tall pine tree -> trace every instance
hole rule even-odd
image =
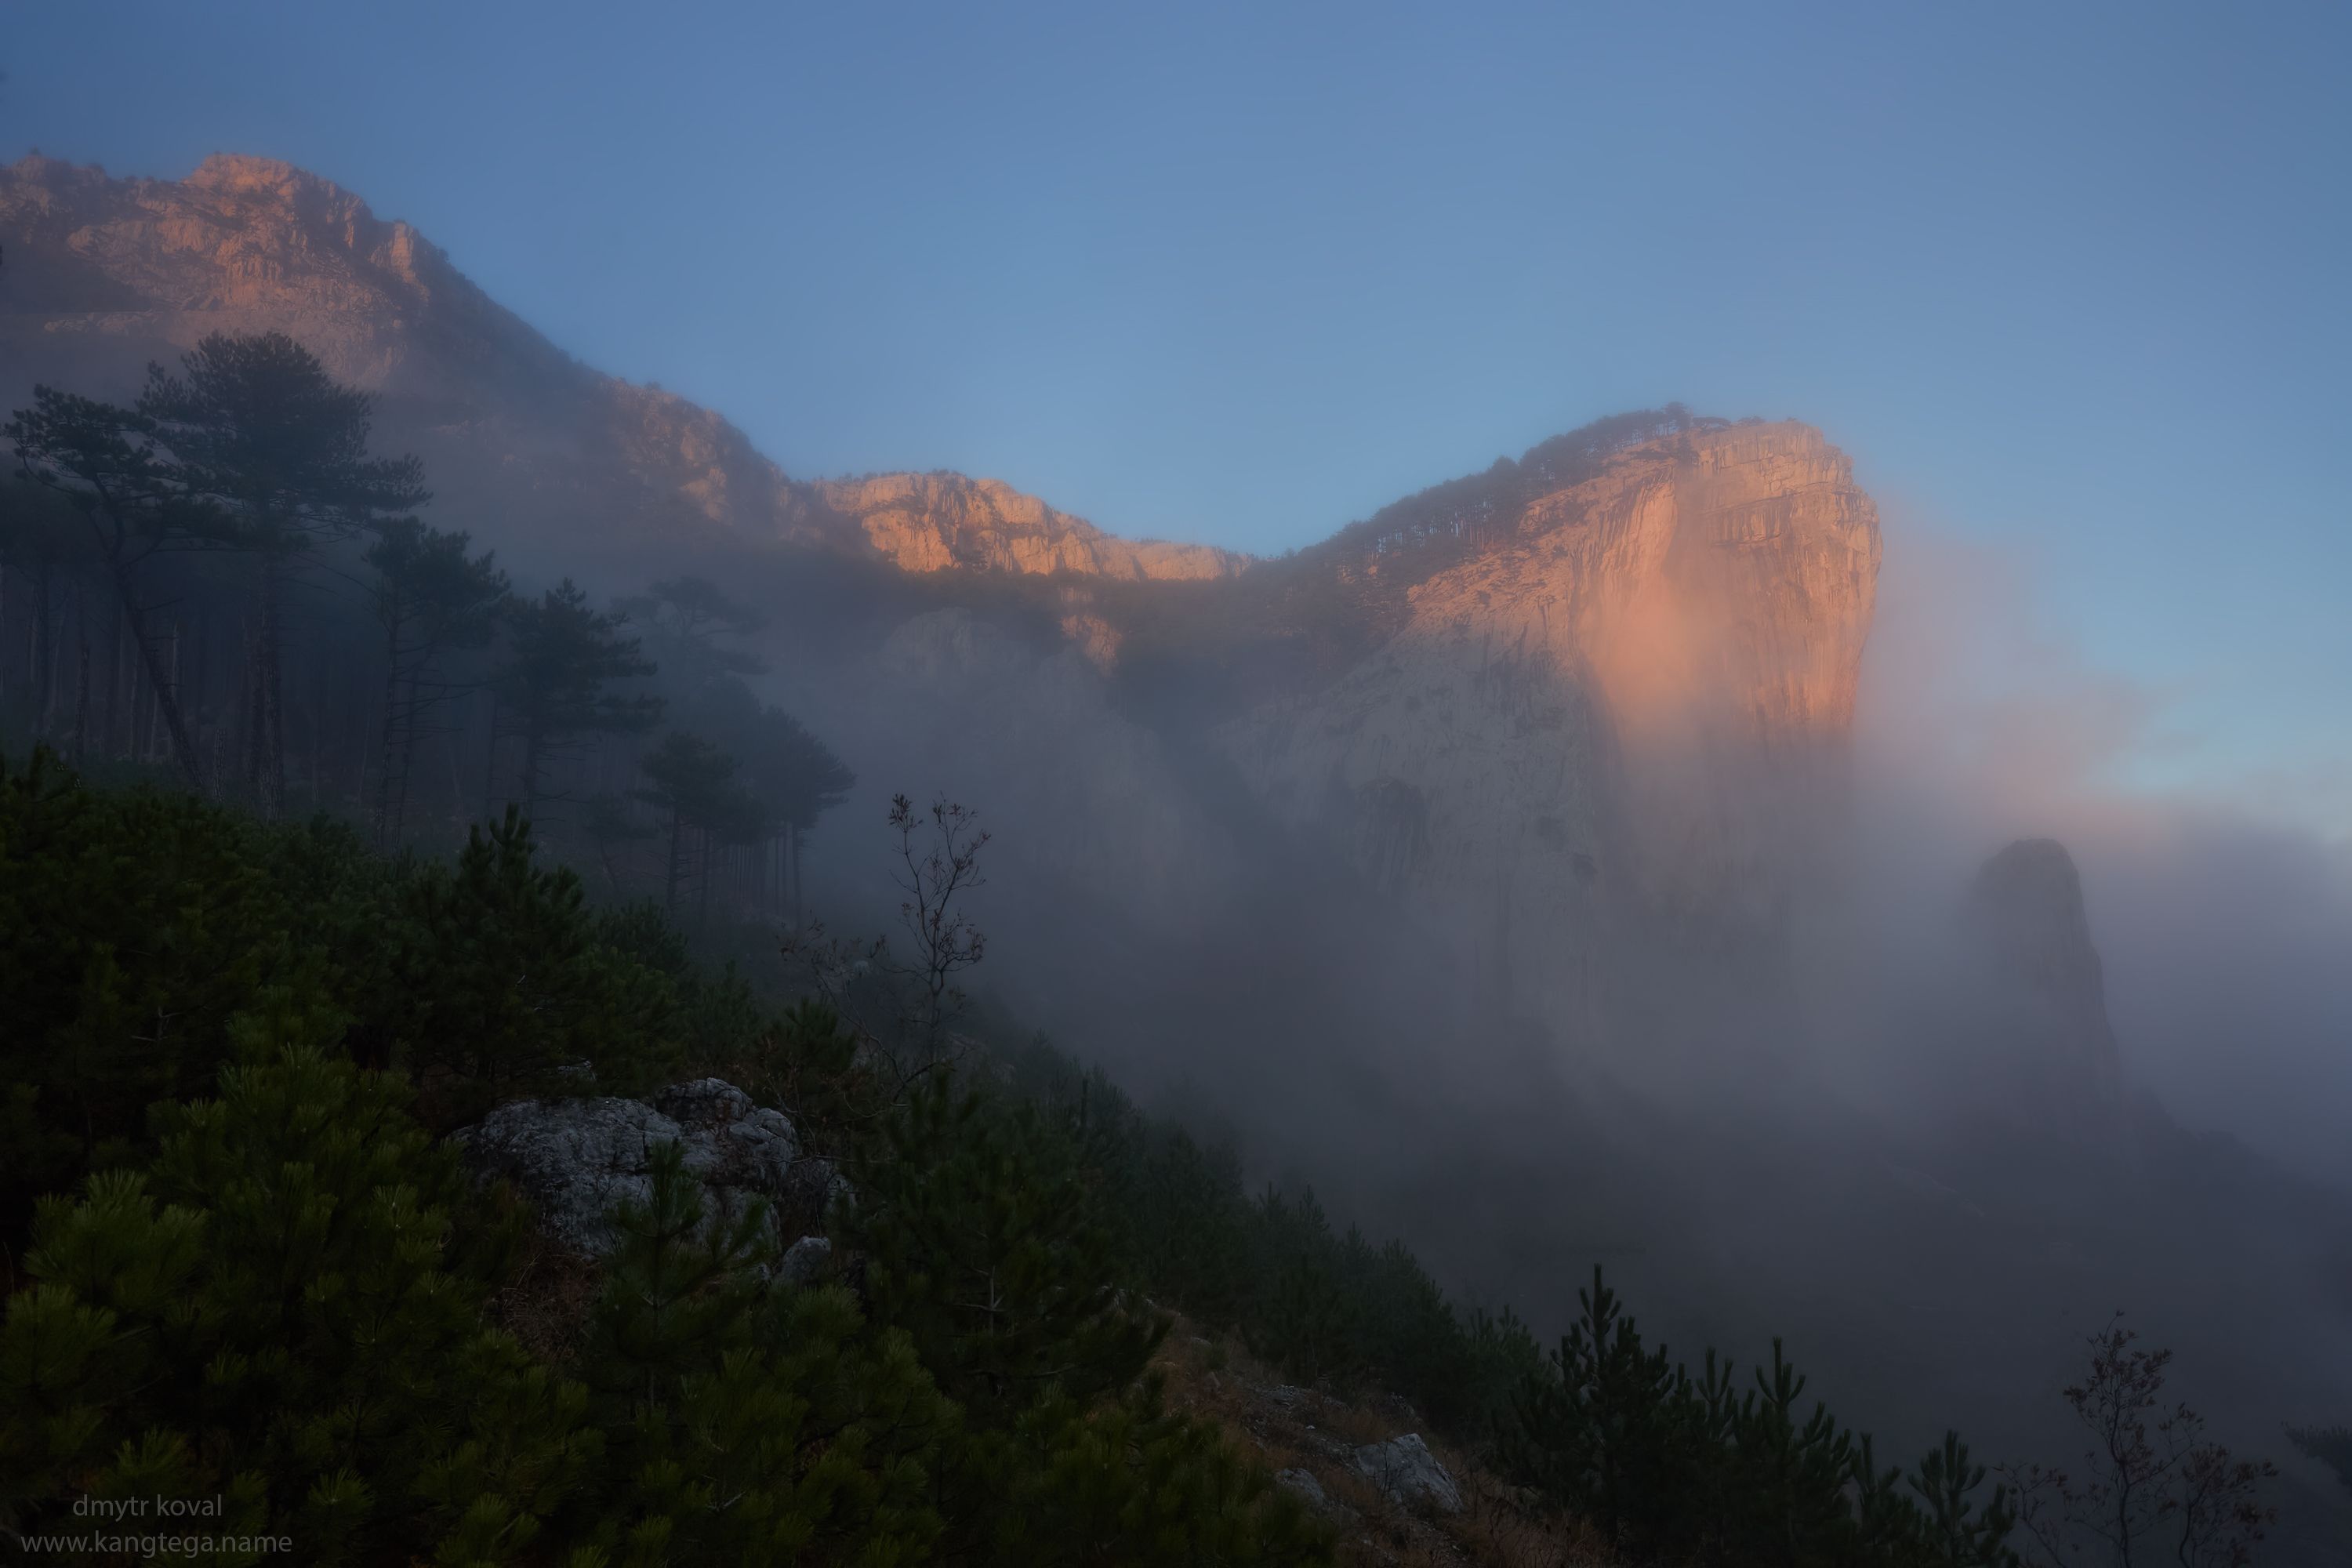
[[[584,739],[597,735],[643,732],[658,721],[664,706],[659,697],[623,690],[623,683],[656,674],[656,664],[643,655],[639,640],[627,635],[625,615],[595,611],[583,590],[567,577],[535,601],[515,602],[509,609],[510,637],[507,660],[492,679],[500,719],[492,742],[504,735],[520,742],[522,752],[517,804],[530,814],[547,797],[547,768],[551,760]]]
[[[372,604],[385,637],[385,674],[373,823],[378,847],[398,837],[404,816],[415,750],[435,711],[472,688],[450,678],[445,665],[449,652],[487,646],[496,628],[496,612],[508,599],[509,584],[492,552],[470,553],[468,535],[432,529],[413,519],[400,518],[383,522],[364,557],[373,574],[370,586]]]
[[[38,385],[32,406],[17,410],[3,432],[14,443],[24,474],[65,495],[86,525],[89,541],[141,658],[182,776],[194,789],[205,784],[195,744],[180,700],[179,680],[153,617],[159,606],[150,599],[146,568],[161,552],[223,546],[239,542],[241,535],[219,510],[189,489],[155,443],[156,423],[144,414]]]
[[[224,508],[237,520],[239,543],[257,560],[258,589],[247,697],[246,775],[256,805],[266,819],[278,816],[285,790],[283,667],[288,589],[321,548],[391,515],[410,511],[430,500],[417,458],[370,457],[371,395],[336,383],[315,355],[285,333],[247,336],[210,335],[184,356],[177,374],[153,365],[136,410],[165,452],[164,477],[183,495]]]

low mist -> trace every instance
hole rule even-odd
[[[1079,648],[986,613],[912,610],[782,694],[839,743],[862,781],[811,850],[822,905],[839,924],[881,930],[892,918],[878,824],[887,794],[943,795],[978,808],[998,834],[974,910],[993,939],[979,984],[998,1006],[1207,1135],[1230,1138],[1259,1180],[1315,1189],[1340,1221],[1405,1238],[1462,1301],[1515,1308],[1544,1335],[1559,1331],[1597,1261],[1679,1353],[1714,1342],[1749,1362],[1780,1332],[1840,1414],[1909,1445],[1959,1424],[1990,1452],[2040,1458],[2064,1436],[2059,1388],[2088,1332],[2116,1309],[2179,1354],[2178,1389],[2234,1438],[2288,1460],[2276,1424],[2329,1419],[2352,1402],[2346,1194],[2352,902],[2346,852],[2311,832],[2120,788],[2116,772],[2162,724],[2161,697],[2100,673],[2041,620],[2025,563],[1900,521],[1890,536],[1847,778],[1795,814],[1805,868],[1779,951],[1707,944],[1664,919],[1553,962],[1604,965],[1625,983],[1605,1014],[1571,1019],[1496,1005],[1529,977],[1496,977],[1490,918],[1370,886],[1342,830],[1281,824],[1250,798],[1208,735],[1137,710]],[[2074,858],[2103,973],[2126,1108],[2158,1133],[2053,1121],[2035,1063],[2002,1059],[1972,1001],[1964,907],[1987,856],[2018,837],[2054,837]],[[1753,781],[1714,776],[1716,793],[1769,798],[1790,776],[1762,762]]]

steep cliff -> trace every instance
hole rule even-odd
[[[1880,549],[1875,512],[1842,455],[1808,426],[1759,424],[1676,430],[1608,455],[1592,477],[1525,496],[1514,515],[1488,521],[1490,543],[1409,587],[1402,626],[1332,683],[1264,707],[1220,737],[1263,795],[1294,821],[1320,821],[1342,834],[1374,882],[1438,897],[1479,952],[1496,1004],[1557,1021],[1592,1023],[1595,971],[1612,967],[1634,933],[1703,921],[1719,933],[1762,929],[1789,890],[1802,819],[1822,792],[1834,789],[1873,604]]]

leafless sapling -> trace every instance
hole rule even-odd
[[[2087,1341],[2090,1361],[2084,1376],[2062,1394],[2093,1437],[2079,1472],[2032,1465],[2002,1472],[2016,1492],[2018,1522],[2043,1562],[2053,1564],[2094,1563],[2126,1568],[2168,1562],[2187,1568],[2244,1568],[2276,1512],[2260,1501],[2261,1485],[2278,1474],[2269,1461],[2241,1459],[2205,1436],[2205,1421],[2185,1403],[2167,1403],[2162,1393],[2172,1353],[2168,1348],[2137,1348],[2137,1331],[2125,1327],[2121,1311]]]

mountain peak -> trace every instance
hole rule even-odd
[[[2000,1034],[2013,1047],[2038,1054],[2034,1068],[2052,1075],[2065,1092],[2095,1103],[2113,1104],[2120,1093],[2119,1049],[2107,1013],[2102,960],[2094,941],[2079,872],[2067,848],[2053,838],[2021,838],[1990,857],[1978,872],[1968,900],[1968,918],[1989,971],[1988,996],[2002,1006]]]
[[[289,193],[298,190],[320,192],[340,196],[346,194],[334,183],[286,162],[242,153],[216,153],[207,156],[182,184],[194,188],[239,192],[260,191]]]

